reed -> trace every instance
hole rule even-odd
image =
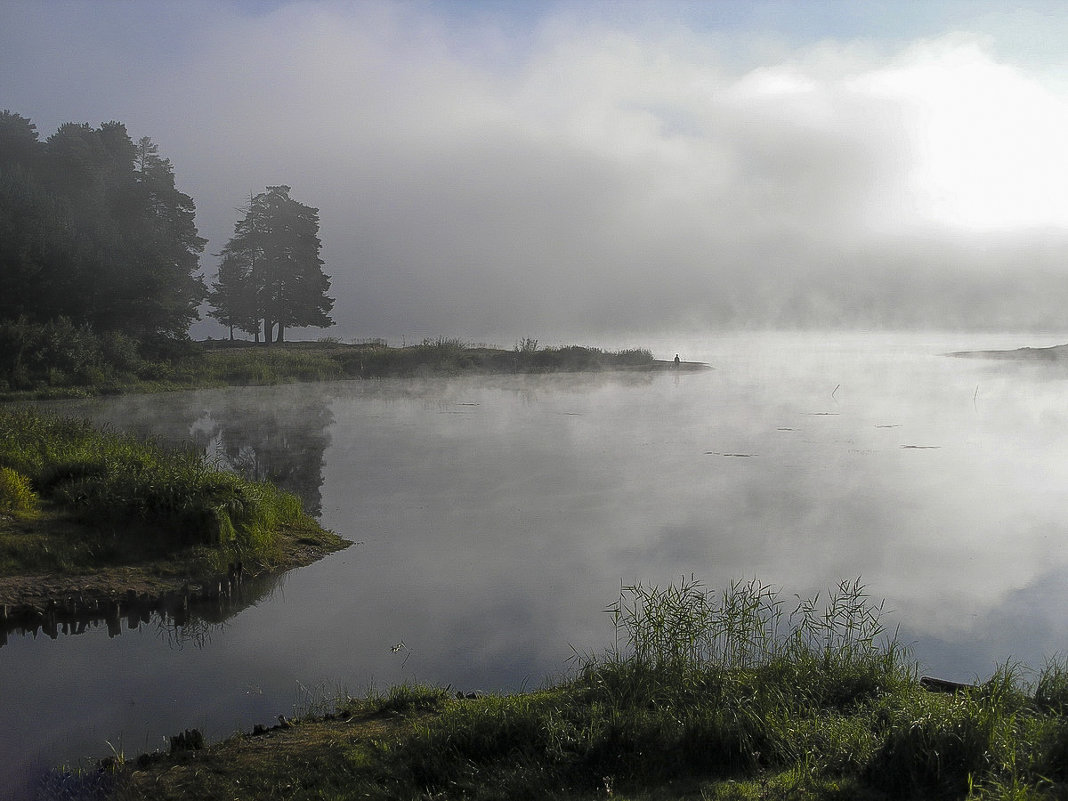
[[[721,593],[712,593],[692,578],[662,588],[638,584],[622,587],[619,600],[609,609],[615,633],[613,645],[603,655],[585,657],[575,677],[545,691],[448,705],[401,748],[381,754],[395,769],[399,759],[418,786],[479,797],[480,787],[509,788],[499,796],[540,797],[561,786],[579,794],[596,792],[606,776],[617,786],[647,786],[682,777],[773,770],[805,770],[817,777],[865,770],[880,745],[867,706],[882,693],[915,691],[918,686],[899,646],[879,641],[878,606],[870,603],[859,582],[840,584],[817,615],[814,600],[787,614],[776,590],[757,581],[735,583]]]

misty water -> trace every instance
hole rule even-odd
[[[465,690],[506,691],[536,687],[566,672],[574,652],[598,652],[613,641],[608,607],[624,582],[666,583],[691,574],[713,589],[751,577],[781,587],[785,602],[859,576],[926,672],[960,681],[986,677],[1010,655],[1033,665],[1068,649],[1065,568],[1068,556],[1068,370],[1051,365],[945,357],[945,351],[1057,344],[1056,338],[930,334],[736,334],[651,343],[660,357],[707,361],[714,369],[690,373],[464,377],[226,389],[48,405],[120,429],[172,439],[194,439],[212,459],[296,491],[325,524],[357,544],[248,592],[247,607],[179,628],[155,619],[113,637],[102,625],[75,636],[9,635],[0,652],[0,785],[13,784],[52,764],[121,750],[128,756],[166,746],[168,736],[195,726],[211,738],[224,737],[337,694],[414,680]]]

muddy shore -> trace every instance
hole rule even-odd
[[[282,556],[275,564],[251,566],[235,563],[219,574],[197,577],[178,574],[162,574],[158,563],[107,567],[83,574],[0,576],[0,647],[5,643],[8,634],[36,634],[41,632],[53,638],[62,633],[79,633],[95,625],[106,624],[112,637],[120,632],[123,620],[129,628],[150,620],[154,614],[181,626],[192,614],[211,619],[243,607],[261,593],[260,588],[287,570],[308,565],[328,554],[348,547],[351,543],[330,532],[313,539],[306,536],[282,536]]]

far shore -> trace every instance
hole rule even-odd
[[[948,356],[959,358],[974,358],[1055,362],[1063,361],[1068,362],[1068,344],[1059,345],[1039,348],[1027,347],[1005,350],[962,351],[947,353]]]
[[[380,339],[349,343],[328,339],[313,341],[290,341],[268,344],[242,340],[185,341],[180,355],[168,362],[145,362],[133,370],[119,370],[107,365],[77,376],[56,370],[39,371],[16,382],[0,380],[0,402],[148,393],[230,386],[255,386],[323,381],[475,375],[629,372],[643,373],[665,371],[691,372],[712,369],[706,363],[655,359],[648,349],[638,348],[610,351],[581,345],[540,347],[531,339],[511,349],[469,344],[457,339],[440,338],[413,345],[390,346]]]

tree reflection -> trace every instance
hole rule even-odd
[[[268,481],[300,498],[307,512],[316,517],[321,515],[324,454],[330,440],[328,428],[335,420],[325,398],[316,393],[310,393],[291,404],[251,407],[246,396],[232,395],[209,411],[211,426],[209,437],[208,456],[219,460],[220,464],[251,480]]]
[[[37,637],[39,633],[55,640],[61,635],[79,635],[106,626],[109,638],[118,636],[124,631],[136,630],[155,621],[158,633],[170,646],[180,648],[189,643],[199,647],[205,643],[212,632],[244,610],[269,598],[283,583],[284,573],[269,573],[254,575],[244,574],[220,578],[210,584],[168,593],[159,597],[124,595],[106,601],[89,603],[67,602],[49,605],[45,610],[13,610],[11,615],[0,618],[0,648],[8,642],[8,635]]]

